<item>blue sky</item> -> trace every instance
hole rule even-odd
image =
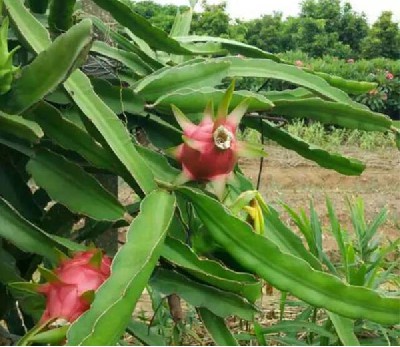
[[[295,16],[299,11],[301,0],[227,0],[227,10],[233,18],[249,19],[258,17],[264,14],[270,14],[274,11],[281,11],[286,16]],[[375,21],[382,11],[389,10],[393,12],[395,20],[399,22],[400,20],[400,0],[348,0],[352,5],[354,10],[361,12],[365,12],[370,23]],[[152,0],[161,4],[169,4],[186,5],[190,2],[187,0]],[[217,3],[221,0],[208,0],[208,3]]]

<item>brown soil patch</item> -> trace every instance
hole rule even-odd
[[[340,149],[340,152],[363,161],[368,166],[361,176],[345,176],[334,171],[321,168],[312,162],[301,157],[293,152],[270,145],[267,149],[269,156],[264,162],[260,190],[266,201],[276,206],[278,210],[283,211],[278,201],[286,203],[297,211],[302,208],[307,211],[311,199],[313,200],[315,208],[325,225],[329,225],[328,217],[325,202],[326,197],[330,198],[340,221],[348,230],[352,230],[346,198],[361,197],[364,201],[367,221],[371,220],[385,206],[389,211],[388,222],[380,229],[383,236],[392,239],[400,237],[400,154],[397,150],[373,152],[368,152],[357,149]],[[241,166],[245,174],[249,176],[256,183],[259,169],[259,162],[252,160],[243,160]],[[329,250],[333,245],[330,241],[330,235],[326,234],[328,241],[324,246]],[[287,215],[283,212],[284,220],[288,223],[293,225]]]

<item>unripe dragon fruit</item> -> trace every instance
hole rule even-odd
[[[63,323],[71,323],[87,310],[90,306],[94,293],[98,288],[110,275],[111,258],[102,254],[101,250],[94,249],[82,252],[75,253],[73,257],[61,260],[60,264],[54,271],[48,283],[40,285],[38,291],[46,296],[46,307],[40,321],[43,323],[53,319]]]
[[[182,173],[178,180],[179,184],[188,181],[213,182],[215,190],[221,190],[230,176],[237,162],[239,156],[258,157],[265,155],[265,152],[258,146],[237,140],[237,132],[238,126],[242,118],[248,109],[249,103],[248,99],[243,100],[232,112],[228,114],[228,109],[232,96],[234,88],[234,82],[231,83],[221,102],[216,116],[214,116],[213,106],[212,101],[208,104],[204,112],[204,116],[202,120],[198,125],[194,124],[176,107],[172,104],[172,109],[177,121],[183,130],[183,139],[184,143],[169,151],[182,165]]]

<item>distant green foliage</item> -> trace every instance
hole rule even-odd
[[[283,51],[286,47],[284,47],[284,42],[283,38],[284,34],[284,22],[282,17],[282,13],[275,13],[272,15],[266,15],[258,19],[253,20],[246,23],[247,31],[246,36],[246,40],[248,44],[254,45],[264,50],[268,51],[272,53],[278,53]]]
[[[321,57],[328,54],[344,59],[384,57],[394,59],[400,58],[400,32],[398,23],[393,22],[392,12],[383,12],[381,16],[373,26],[369,27],[365,14],[355,12],[349,2],[342,4],[340,0],[306,0],[302,2],[301,9],[298,17],[291,17],[284,19],[282,13],[278,12],[247,21],[234,20],[226,13],[226,2],[214,5],[207,4],[207,0],[202,0],[202,12],[194,13],[191,31],[192,34],[229,38],[252,45],[267,51],[274,53],[296,50],[300,50],[314,57]],[[148,0],[131,2],[132,8],[147,19],[153,24],[168,32],[171,28],[177,10],[183,10],[184,6],[167,5],[163,6]]]
[[[202,1],[203,12],[194,14],[191,29],[191,33],[199,35],[213,36],[224,37],[229,38],[229,24],[230,18],[226,11],[226,2],[222,2],[221,4],[213,5],[208,5],[205,0]]]
[[[391,133],[386,134],[374,132],[368,132],[356,129],[353,130],[334,127],[327,127],[318,122],[315,122],[308,124],[303,120],[294,120],[282,127],[291,134],[320,147],[324,149],[333,151],[337,150],[339,146],[350,147],[357,147],[364,150],[371,151],[392,149],[396,149],[395,135]],[[254,130],[247,129],[244,133],[243,136],[246,141],[257,143],[260,143],[260,133]]]
[[[176,14],[178,10],[183,11],[190,6],[161,5],[160,5],[150,0],[146,0],[148,1],[131,2],[130,5],[133,10],[147,19],[154,25],[158,27],[167,32],[171,30]]]
[[[316,122],[309,125],[305,125],[304,121],[296,120],[286,126],[286,128],[291,134],[313,143],[325,149],[333,150],[339,146],[352,146],[367,150],[374,150],[381,149],[396,148],[395,141],[395,136],[391,133],[386,134],[369,132],[358,130],[343,129],[332,127],[328,129],[320,123]]]
[[[393,22],[392,16],[393,16],[392,12],[386,11],[385,10],[373,25],[367,37],[362,42],[362,52],[364,57],[369,58],[383,57],[387,58],[398,59],[400,58],[400,32],[398,23]]]
[[[319,71],[353,80],[374,82],[378,83],[378,87],[366,94],[354,96],[355,100],[366,105],[374,111],[383,113],[388,115],[394,119],[400,120],[400,61],[393,60],[382,58],[377,58],[369,60],[345,60],[330,56],[325,56],[322,58],[311,58],[306,54],[298,51],[296,52],[289,52],[279,55],[285,60],[292,62],[301,61],[305,66],[314,70]]]

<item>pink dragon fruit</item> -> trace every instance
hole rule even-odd
[[[386,79],[391,80],[395,79],[394,78],[394,76],[391,72],[387,71],[386,74]]]
[[[181,164],[183,172],[178,179],[177,182],[181,184],[187,181],[212,182],[215,191],[219,197],[237,162],[239,156],[258,157],[265,155],[265,152],[259,146],[237,140],[237,129],[239,124],[249,105],[249,100],[245,99],[228,115],[228,109],[232,96],[234,88],[234,82],[231,83],[220,104],[215,118],[212,101],[208,104],[204,112],[204,116],[201,122],[197,125],[193,124],[178,108],[172,105],[172,109],[177,121],[183,130],[183,139],[184,143],[169,151]]]
[[[98,288],[110,275],[111,258],[102,254],[101,250],[94,249],[87,251],[74,253],[73,258],[63,259],[58,267],[54,270],[53,275],[47,276],[50,282],[40,285],[38,291],[46,296],[46,307],[40,321],[43,323],[52,319],[56,319],[65,323],[71,323],[75,320],[89,308],[95,292]]]

